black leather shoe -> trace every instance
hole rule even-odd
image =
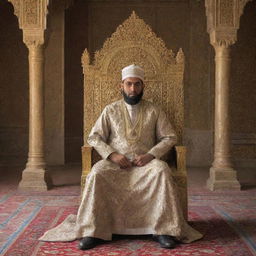
[[[91,249],[103,242],[104,240],[98,238],[90,237],[85,237],[81,239],[79,243],[79,246],[78,246],[80,250],[84,250]]]
[[[159,243],[162,248],[166,248],[171,249],[175,248],[176,244],[176,243],[172,237],[168,235],[153,235],[153,240]]]

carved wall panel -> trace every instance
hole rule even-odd
[[[14,7],[14,12],[17,17],[18,17],[19,21],[19,25],[21,29],[31,29],[29,28],[38,29],[46,29],[46,22],[47,8],[49,1],[50,0],[7,0],[12,3]]]
[[[216,44],[228,46],[235,43],[237,39],[237,29],[239,28],[240,18],[243,12],[244,7],[246,3],[253,0],[205,0],[206,11],[207,19],[207,30],[210,35],[211,44],[216,45]]]
[[[154,102],[161,106],[173,121],[176,130],[179,136],[180,143],[182,140],[184,121],[183,76],[184,68],[184,56],[181,48],[176,57],[172,51],[167,49],[163,41],[157,37],[148,25],[133,12],[131,16],[121,25],[117,28],[116,32],[112,34],[111,38],[107,39],[101,50],[96,52],[94,61],[90,65],[90,57],[86,49],[82,57],[82,63],[84,71],[84,141],[85,145],[89,133],[96,120],[105,106],[114,101],[121,98],[119,87],[121,80],[121,72],[122,68],[133,63],[142,66],[145,71],[145,98]]]
[[[37,25],[39,22],[39,16],[38,18],[37,13],[40,13],[40,1],[31,0],[28,0],[24,1],[24,11],[26,15],[24,17],[24,22],[27,26],[32,25]]]
[[[219,3],[219,10],[220,8],[219,16],[219,20],[218,25],[229,26],[234,26],[234,15],[233,11],[234,7],[234,2],[229,0],[220,0]]]
[[[38,46],[44,43],[44,32],[46,28],[47,15],[48,11],[47,7],[50,0],[7,0],[12,3],[14,7],[14,13],[18,18],[19,22],[19,26],[23,31],[23,39],[24,43],[28,46],[34,45]]]

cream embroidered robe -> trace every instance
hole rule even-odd
[[[171,170],[167,164],[159,159],[175,144],[177,139],[175,133],[164,112],[150,102],[143,100],[138,104],[136,119],[133,124],[122,99],[107,106],[99,117],[88,138],[88,143],[97,150],[103,159],[95,164],[87,177],[85,187],[77,216],[71,215],[61,224],[45,233],[40,239],[46,241],[69,241],[88,236],[111,240],[112,234],[160,234],[171,235],[184,242],[189,242],[199,239],[203,236],[187,224],[183,217],[171,174]],[[155,158],[145,166],[122,169],[116,164],[107,159],[112,152],[117,152],[123,154],[131,160],[137,155],[148,153],[152,154]]]

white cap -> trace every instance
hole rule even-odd
[[[131,65],[130,65],[122,69],[122,82],[125,79],[129,77],[133,77],[141,79],[143,82],[144,80],[144,70],[139,66],[133,64]]]

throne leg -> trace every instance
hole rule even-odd
[[[86,178],[91,169],[92,165],[92,147],[88,146],[82,146],[82,168],[81,185],[81,193],[82,193],[84,189],[85,183]]]

